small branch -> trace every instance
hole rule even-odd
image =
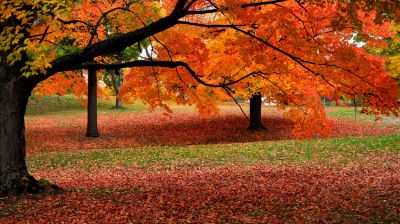
[[[95,25],[91,27],[92,29],[90,40],[89,39],[88,43],[86,47],[87,47],[91,45],[93,41],[95,36],[97,36],[97,31],[102,22],[108,15],[109,14],[113,12],[118,10],[125,11],[130,11],[129,9],[121,7],[117,7],[109,10],[105,12],[104,12],[99,8],[102,14]],[[97,7],[97,4],[96,5]]]
[[[249,32],[247,32],[243,30],[236,27],[233,27],[233,29],[242,33],[245,35],[250,37],[268,46],[274,50],[277,51],[282,54],[285,55],[302,67],[306,70],[317,76],[321,77],[325,82],[333,88],[336,88],[324,75],[311,69],[311,68],[305,65],[304,63],[308,63],[308,62],[285,51],[275,46],[263,39]]]
[[[301,0],[295,0],[298,5],[306,12],[308,12],[308,11],[303,5],[300,1]]]
[[[283,89],[275,83],[271,81],[271,80],[264,76],[263,77],[264,73],[260,72],[260,77],[261,77],[266,80],[277,88],[285,95],[287,99],[291,102],[305,114],[307,114],[301,106],[288,96],[288,95],[284,89]]]
[[[266,5],[270,5],[283,2],[288,1],[286,0],[273,0],[275,1],[270,1],[262,2],[252,3],[244,4],[240,7],[244,8],[253,7]]]
[[[190,10],[188,9],[198,0],[191,0],[191,2],[189,2],[189,3],[185,8],[184,10],[186,11]]]
[[[59,18],[57,18],[57,22],[58,21],[64,24],[65,25],[73,24],[82,23],[82,24],[87,26],[93,28],[93,25],[88,23],[84,21],[78,20],[74,19],[76,20],[70,20],[66,21]]]
[[[237,27],[246,26],[246,25],[224,24],[206,24],[198,23],[183,21],[178,21],[177,24],[187,25],[194,26],[209,28],[233,28]]]
[[[244,111],[242,107],[241,106],[234,97],[229,91],[228,87],[225,87],[223,88],[229,96],[233,99],[235,103],[240,109],[242,113],[248,121],[250,121],[249,117],[247,115]]]
[[[193,11],[188,11],[184,14],[189,15],[200,15],[205,14],[216,13],[220,11],[217,9],[211,9],[209,10]]]

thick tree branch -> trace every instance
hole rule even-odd
[[[178,0],[171,14],[180,14],[185,11],[186,8],[185,7],[187,3],[187,0]]]
[[[238,79],[233,81],[216,84],[210,83],[203,81],[200,77],[187,63],[180,61],[150,61],[141,60],[137,61],[134,61],[122,63],[110,64],[106,64],[86,63],[78,66],[72,67],[68,70],[89,69],[94,69],[96,70],[101,69],[112,70],[130,67],[158,67],[171,68],[184,67],[195,80],[199,83],[205,86],[212,87],[226,87],[232,85],[241,81],[249,77],[257,74],[259,72],[252,72],[246,75],[245,75]]]
[[[102,55],[106,55],[121,51],[130,46],[142,40],[167,29],[179,23],[179,19],[187,15],[188,11],[184,11],[189,8],[184,8],[187,6],[188,0],[178,0],[171,14],[152,23],[147,26],[138,29],[130,32],[112,37],[106,40],[100,41],[84,49],[80,52],[73,53],[56,59],[51,63],[52,67],[48,70],[47,74],[40,77],[41,78],[36,77],[32,78],[32,82],[39,82],[44,80],[57,72],[71,70],[71,68],[78,67],[84,63],[93,60],[93,58]],[[84,22],[75,20],[73,21],[65,21],[59,20],[66,24],[73,23],[82,23],[91,27],[91,25]],[[266,2],[262,4],[271,4],[273,3]],[[251,3],[260,5],[262,3]],[[281,2],[286,0],[277,0]],[[212,11],[216,10],[221,11],[217,8]],[[218,28],[223,26],[217,25]],[[192,0],[188,3],[192,4]]]
[[[47,71],[48,75],[51,75],[57,72],[71,70],[75,67],[78,67],[84,63],[93,59],[94,57],[119,52],[132,45],[146,38],[155,34],[163,31],[177,24],[178,20],[182,16],[180,15],[171,14],[145,27],[138,29],[134,31],[112,37],[106,40],[101,41],[94,44],[84,49],[80,52],[75,53],[61,57],[57,59],[52,62],[52,68]]]

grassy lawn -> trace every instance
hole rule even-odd
[[[56,113],[61,114],[67,114],[86,113],[85,107],[75,96],[71,95],[67,95],[63,96],[55,96],[31,97],[28,104],[26,115],[30,116],[52,114]],[[139,102],[137,103],[127,105],[122,109],[113,109],[114,104],[113,97],[102,99],[98,99],[98,111],[101,113],[116,113],[125,112],[129,113],[138,112],[143,112],[147,111],[148,107],[142,103]]]
[[[312,162],[333,162],[345,164],[381,154],[400,154],[400,136],[387,136],[385,137],[371,137],[313,140],[300,142],[294,141],[280,141],[249,143],[202,145],[177,146],[135,147],[131,148],[99,150],[91,151],[66,151],[50,153],[45,153],[29,157],[28,161],[28,165],[31,171],[35,171],[52,169],[73,168],[81,169],[89,171],[98,168],[106,169],[113,166],[136,167],[146,170],[157,168],[158,169],[169,169],[172,167],[175,169],[191,167],[213,167],[223,165],[252,165],[259,163],[270,165],[278,164],[282,165],[305,164]]]
[[[368,115],[361,113],[360,114],[361,107],[353,108],[355,107],[337,106],[328,106],[327,108],[326,106],[327,115],[332,118],[340,118],[358,120],[362,120],[373,121],[377,118],[373,115]],[[400,118],[397,118],[392,115],[388,117],[387,116],[383,116],[382,115],[381,120],[387,123],[394,123],[400,125]]]

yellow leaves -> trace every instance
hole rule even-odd
[[[7,54],[7,59],[10,65],[12,65],[16,63],[16,62],[21,60],[22,56],[22,52],[27,49],[25,48],[21,48],[23,47],[16,49],[14,52],[8,55]]]
[[[393,79],[394,78],[397,82],[400,87],[400,24],[392,22],[392,31],[396,33],[393,37],[392,41],[389,46],[385,49],[383,49],[387,52],[388,56],[386,60],[386,68],[389,73],[391,73]],[[400,92],[397,94],[400,95]]]
[[[392,73],[393,77],[399,79],[400,77],[400,54],[397,55],[393,56],[392,55],[389,59],[390,63],[387,65],[387,69]]]
[[[49,46],[31,43],[28,43],[29,48],[25,50],[27,54],[29,58],[29,59],[22,68],[23,75],[27,77],[31,75],[36,75],[43,74],[45,73],[47,69],[51,67],[51,61],[54,57],[54,55],[53,48],[49,47]]]
[[[47,68],[51,67],[50,62],[54,57],[53,49],[49,48],[49,44],[43,42],[50,40],[55,42],[56,40],[50,38],[56,34],[59,27],[54,26],[54,15],[58,15],[64,11],[67,4],[66,1],[46,0],[2,0],[0,4],[0,22],[3,26],[0,35],[0,51],[7,52],[7,61],[10,66],[26,57],[26,62],[22,70],[24,76],[34,75],[45,72]],[[44,31],[43,27],[47,27],[53,34],[41,37]]]
[[[140,2],[134,3],[130,6],[130,10],[133,11],[138,18],[146,18],[146,20],[155,20],[162,17],[166,15],[166,13],[159,2],[160,1],[143,1],[145,2]]]
[[[2,17],[5,19],[7,19],[11,17],[13,13],[13,9],[10,7],[1,7],[2,15],[3,13]]]

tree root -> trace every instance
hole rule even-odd
[[[22,173],[24,174],[16,175],[10,175],[13,176],[4,182],[6,183],[1,184],[0,187],[0,194],[1,196],[12,195],[19,195],[28,193],[29,194],[37,194],[47,192],[56,192],[62,190],[61,188],[53,184],[51,184],[47,181],[42,179],[38,181],[32,176],[26,173]]]

